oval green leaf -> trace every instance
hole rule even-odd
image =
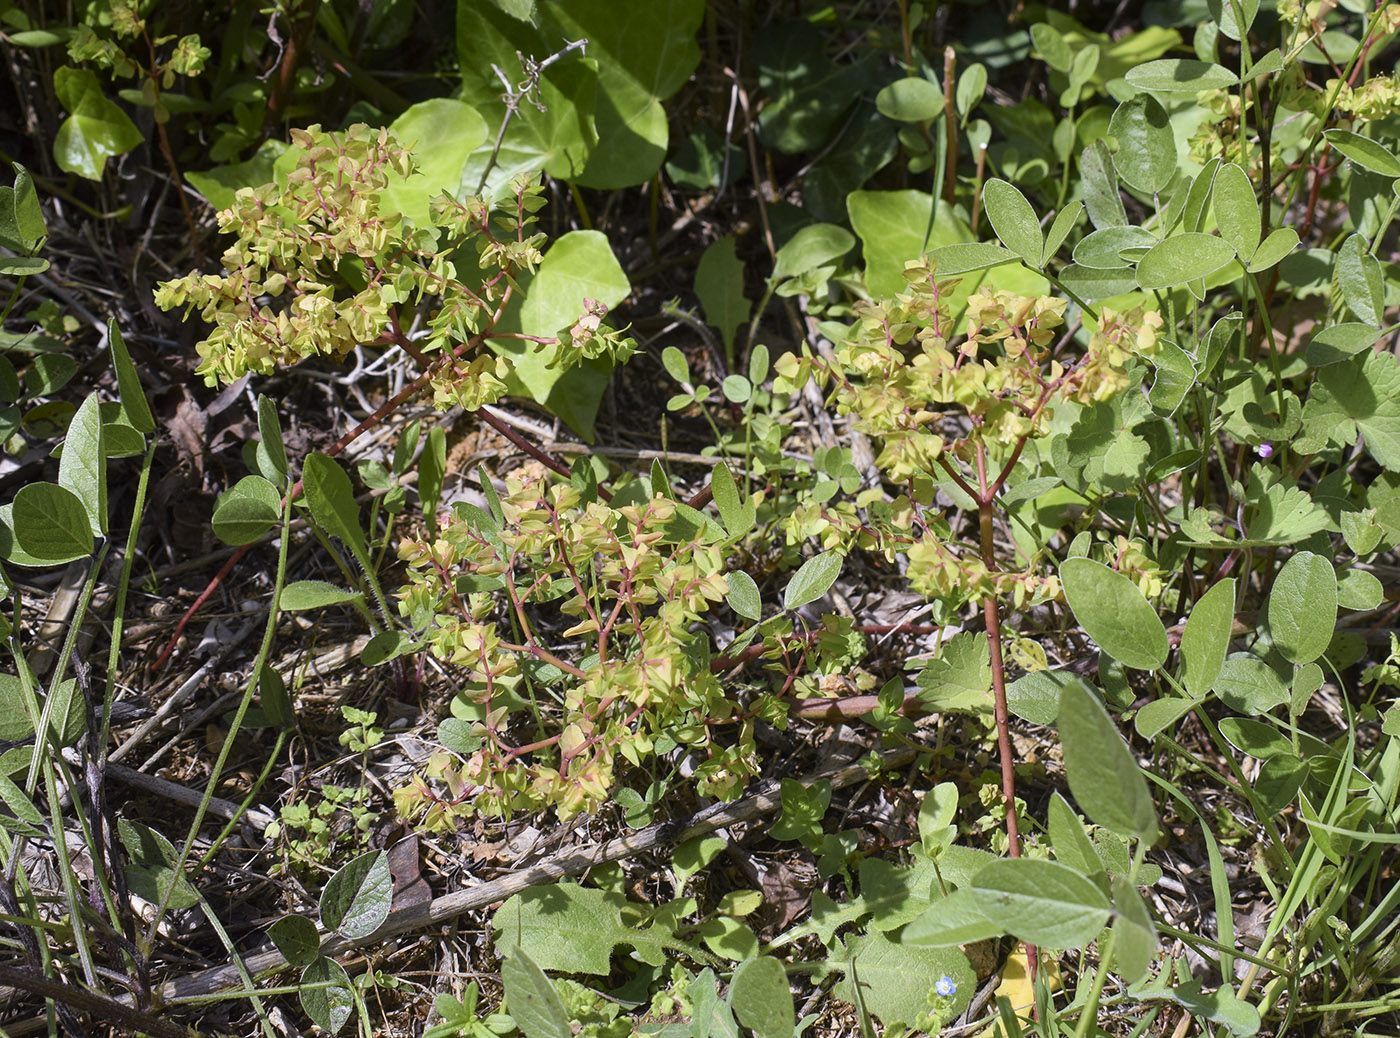
[[[1335,626],[1338,601],[1337,582],[1334,567],[1328,559],[1312,552],[1303,551],[1295,554],[1284,564],[1275,581],[1269,599],[1269,621],[1276,645],[1285,658],[1296,664],[1306,663],[1321,657],[1330,643]]]
[[[1373,347],[1382,335],[1381,330],[1367,324],[1351,322],[1329,326],[1315,334],[1306,349],[1305,359],[1308,366],[1317,367],[1338,363]]]
[[[1239,77],[1221,65],[1190,59],[1160,59],[1147,62],[1129,70],[1124,77],[1129,84],[1140,89],[1154,92],[1195,93],[1205,90],[1224,89],[1239,82]]]
[[[1240,654],[1227,659],[1215,681],[1213,688],[1219,699],[1232,710],[1245,715],[1260,715],[1290,700],[1290,688],[1265,661],[1249,654]]]
[[[1016,187],[1004,180],[993,178],[984,185],[983,202],[988,218],[1001,242],[1031,267],[1038,267],[1042,257],[1044,241],[1038,221],[1030,204]]]
[[[1300,241],[1297,231],[1291,227],[1283,227],[1272,232],[1258,247],[1250,258],[1246,270],[1251,273],[1263,272],[1273,267],[1289,255],[1298,245]]]
[[[1174,132],[1166,111],[1156,99],[1145,93],[1120,104],[1110,120],[1109,132],[1118,142],[1118,148],[1113,157],[1114,165],[1120,178],[1133,188],[1146,194],[1156,194],[1167,187],[1175,175],[1177,167],[1177,149]]]
[[[332,1035],[338,1032],[351,1015],[355,1003],[350,978],[337,962],[319,955],[301,974],[299,998],[307,1014],[316,1025]]]
[[[784,610],[793,610],[817,600],[825,594],[836,580],[843,563],[842,556],[829,550],[809,559],[801,566],[787,586],[784,595]]]
[[[1019,256],[1006,248],[988,243],[960,243],[930,250],[929,257],[934,263],[937,276],[951,276],[989,268],[1018,260]]]
[[[878,92],[876,99],[877,108],[881,114],[896,121],[913,123],[931,121],[943,112],[944,100],[941,92],[935,84],[921,77],[908,77],[891,83]]]
[[[250,475],[242,479],[220,498],[215,508],[211,523],[215,535],[226,544],[238,546],[250,543],[263,536],[281,520],[281,498],[276,488],[263,477]]]
[[[363,600],[363,593],[340,588],[328,582],[317,580],[306,580],[290,583],[283,588],[279,603],[281,609],[290,612],[305,611],[340,604]]]
[[[1333,128],[1325,131],[1324,136],[1331,145],[1345,157],[1367,169],[1388,177],[1400,177],[1400,160],[1390,151],[1378,142],[1348,130]]]
[[[1166,631],[1159,616],[1132,580],[1107,566],[1087,558],[1070,558],[1060,565],[1060,577],[1066,598],[1077,620],[1093,640],[1107,653],[1125,666],[1143,670],[1156,670],[1165,661],[1168,651]]]
[[[1039,946],[1060,949],[1083,947],[1099,935],[1109,917],[1109,900],[1092,880],[1064,864],[1041,859],[1018,858],[993,861],[978,872],[971,885],[977,907],[992,924],[1020,939]]]
[[[1235,249],[1222,238],[1198,232],[1188,232],[1165,239],[1155,246],[1140,261],[1137,270],[1137,285],[1144,290],[1156,290],[1172,288],[1209,276],[1224,267],[1235,258]]]
[[[1069,684],[1062,692],[1058,725],[1061,737],[1067,781],[1080,807],[1091,820],[1122,836],[1151,840],[1156,835],[1157,825],[1155,810],[1142,770],[1108,713],[1099,695],[1080,684]]]
[[[729,605],[738,615],[753,621],[761,620],[762,610],[761,598],[757,584],[749,574],[741,570],[735,570],[726,575],[729,588],[726,600]]]
[[[1181,682],[1191,695],[1199,699],[1208,694],[1226,659],[1234,616],[1236,581],[1231,578],[1221,581],[1207,591],[1195,604],[1184,628],[1180,648],[1182,661]]]
[[[94,539],[89,513],[83,503],[72,491],[53,483],[39,482],[24,486],[16,494],[11,512],[15,539],[23,551],[43,564],[67,563],[90,555],[93,551]]]
[[[323,926],[329,931],[338,931],[352,939],[364,938],[375,932],[388,916],[392,902],[393,882],[385,851],[375,850],[358,856],[340,869],[328,880],[320,898],[320,913]]]
[[[1228,242],[1242,261],[1248,261],[1259,246],[1261,233],[1261,217],[1253,186],[1244,170],[1235,163],[1224,163],[1218,171],[1213,186],[1212,203],[1221,237]]]

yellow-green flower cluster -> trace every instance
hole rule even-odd
[[[725,559],[711,527],[689,525],[676,502],[662,496],[614,508],[597,500],[585,503],[578,487],[512,480],[495,514],[460,504],[433,540],[407,540],[398,551],[410,571],[399,605],[436,657],[467,671],[462,713],[473,718],[478,744],[459,767],[439,766],[476,811],[494,815],[553,806],[564,817],[606,802],[620,761],[638,766],[666,749],[688,745],[701,761],[695,775],[703,793],[735,794],[754,766],[751,730],[747,751],[734,754],[712,742],[711,727],[734,716],[735,707],[710,669],[708,644],[692,629],[698,619],[726,595]],[[418,780],[400,794],[401,810],[414,815],[441,805],[429,786]],[[553,671],[547,680],[539,678],[541,664]],[[452,815],[439,810],[428,817],[446,820]],[[533,705],[522,709],[523,693]]]

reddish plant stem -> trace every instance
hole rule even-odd
[[[998,602],[995,594],[989,594],[984,603],[984,619],[988,635],[994,697],[994,712],[1002,776],[1002,787],[1005,804],[1009,857],[1020,858],[1021,852],[1015,794],[1015,772],[1014,751],[1011,740]],[[976,452],[981,560],[989,573],[997,571],[994,537],[994,503],[996,495],[1014,463],[1014,458],[993,483],[987,481],[985,446],[978,442]],[[1023,943],[1030,980],[1035,982],[1038,964],[1038,951],[1029,941]],[[1023,437],[1017,446],[1017,456],[1025,441]]]
[[[944,83],[946,138],[947,142],[945,162],[945,179],[944,190],[946,202],[951,206],[955,201],[957,174],[958,130],[955,102],[956,84],[954,79],[956,67],[956,55],[952,46],[946,46],[944,57]]]

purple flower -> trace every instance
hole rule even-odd
[[[1272,445],[1268,442],[1264,442],[1255,449],[1259,457],[1266,459],[1270,458],[1274,452]]]
[[[936,982],[935,989],[938,995],[945,997],[949,997],[955,994],[957,989],[955,982],[950,976],[943,976]]]

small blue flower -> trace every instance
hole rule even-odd
[[[948,976],[943,976],[936,983],[935,988],[938,995],[945,997],[949,997],[955,994],[957,989],[956,985],[953,979]]]

